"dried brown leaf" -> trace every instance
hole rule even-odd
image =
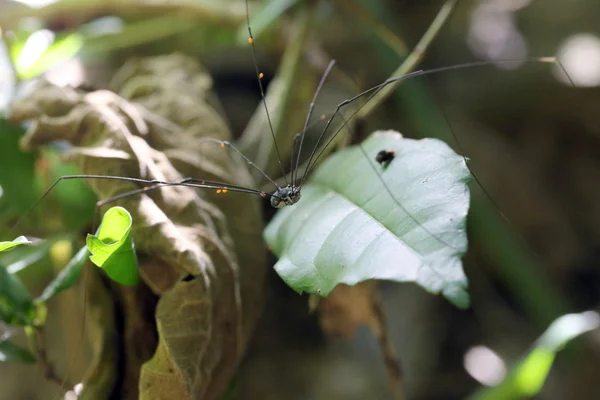
[[[124,199],[116,203],[126,208],[133,216],[132,234],[138,251],[141,255],[144,281],[159,297],[155,320],[159,335],[157,351],[142,369],[139,386],[141,399],[178,398],[216,399],[226,388],[236,368],[260,311],[266,266],[261,234],[262,222],[258,198],[236,194],[215,197],[215,193],[183,187],[163,187],[143,195]],[[210,137],[226,140],[231,139],[227,127],[210,103],[210,78],[190,59],[180,55],[144,59],[126,64],[113,83],[115,90],[137,102],[136,106],[110,91],[99,91],[86,94],[45,83],[13,106],[12,120],[31,120],[35,122],[22,141],[23,147],[34,148],[55,139],[66,139],[76,147],[65,157],[78,165],[85,174],[125,176],[174,181],[186,176],[217,180],[243,186],[252,186],[252,181],[244,163],[219,147],[199,144],[198,139]],[[131,385],[137,385],[136,369],[130,367],[141,358],[124,353],[129,363],[125,371],[117,371],[117,365],[107,369],[118,375],[123,387],[114,389],[120,398],[137,398],[137,390],[132,390]],[[101,200],[140,187],[130,182],[89,179],[90,184]],[[134,313],[137,293],[115,288],[126,301],[125,313]],[[145,325],[125,314],[125,328],[141,334],[134,328]],[[129,333],[120,339],[131,342],[138,339]],[[135,348],[130,342],[120,348]]]
[[[354,336],[356,330],[361,326],[367,326],[377,332],[379,331],[379,322],[377,316],[374,312],[375,291],[376,287],[374,281],[367,281],[354,286],[350,286],[343,284],[338,285],[330,294],[327,298],[320,299],[319,306],[319,322],[321,327],[326,334],[331,337],[335,337],[350,338]]]

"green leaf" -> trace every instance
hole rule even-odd
[[[36,361],[34,356],[26,349],[11,342],[7,340],[0,340],[0,362],[6,362],[15,361],[28,363],[32,363]]]
[[[80,274],[83,266],[87,260],[88,253],[89,254],[87,246],[83,246],[77,253],[61,271],[55,279],[45,288],[43,292],[35,301],[38,303],[45,302],[59,293],[73,286]]]
[[[272,0],[262,3],[258,11],[251,17],[250,25],[252,28],[253,37],[258,37],[268,26],[275,23],[280,19],[281,15],[287,11],[291,7],[296,4],[300,0]],[[247,43],[248,39],[248,29],[246,23],[238,29],[237,36],[237,42],[240,44]]]
[[[33,153],[26,153],[21,150],[19,146],[19,141],[26,130],[21,126],[11,124],[4,118],[0,118],[0,188],[0,221],[11,227],[15,222],[13,219],[24,215],[29,208],[38,198],[38,193],[34,168],[35,156]]]
[[[71,58],[82,48],[84,41],[83,36],[78,33],[72,33],[56,41],[50,46],[33,61],[29,57],[22,57],[22,50],[27,47],[22,48],[15,62],[15,67],[19,76],[24,79],[28,79],[33,78],[43,73],[52,67]],[[39,34],[37,31],[31,35]]]
[[[88,234],[86,241],[89,250],[91,254],[90,259],[93,263],[104,270],[110,278],[119,283],[126,285],[135,285],[140,281],[134,244],[130,234],[132,218],[128,211],[121,207],[113,207],[105,213],[103,220],[96,236]]]
[[[455,153],[443,142],[436,139],[415,140],[402,138],[399,133],[388,131],[373,134],[361,145],[368,157],[356,146],[335,154],[321,165],[302,189],[302,198],[296,205],[280,210],[265,231],[265,239],[279,259],[275,267],[276,271],[288,285],[298,292],[316,293],[326,297],[340,282],[351,285],[370,279],[381,279],[402,282],[415,282],[432,293],[441,293],[458,307],[468,307],[467,279],[462,269],[461,259],[467,248],[465,221],[469,205],[469,193],[467,182],[470,177],[463,158]],[[380,165],[375,162],[376,153],[385,149],[393,149],[396,157],[387,165]],[[381,180],[385,181],[397,202],[387,192]]]
[[[10,274],[4,267],[0,266],[0,320],[12,325],[27,326],[33,325],[33,321],[35,316],[35,308],[30,295],[28,291],[17,276]]]
[[[20,245],[25,244],[31,244],[32,242],[28,240],[25,236],[20,236],[18,237],[12,241],[6,241],[0,242],[0,252],[8,250]]]
[[[17,274],[34,265],[47,257],[51,247],[57,240],[57,238],[51,238],[46,240],[42,240],[27,246],[22,246],[14,249],[8,252],[4,252],[0,254],[0,265],[5,265],[8,272],[12,274]],[[24,276],[20,276],[23,280],[28,281]]]
[[[600,314],[591,311],[581,313],[564,315],[555,320],[539,339],[535,343],[531,351],[515,366],[504,380],[497,386],[480,390],[470,397],[473,400],[497,400],[532,397],[540,391],[547,377],[557,353],[571,340],[585,333],[600,327]]]

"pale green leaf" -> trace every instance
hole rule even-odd
[[[367,156],[356,146],[334,155],[324,162],[302,188],[302,198],[296,205],[280,210],[265,231],[266,240],[279,259],[275,268],[284,281],[296,291],[327,295],[340,283],[351,285],[370,279],[377,279],[416,283],[432,293],[440,293],[459,307],[468,307],[467,280],[462,268],[461,258],[468,248],[465,227],[469,201],[468,181],[470,177],[464,159],[455,153],[444,143],[435,139],[412,140],[403,138],[397,133],[389,131],[374,134],[361,145]],[[380,165],[375,162],[377,152],[393,148],[396,157],[387,165]],[[393,198],[386,189],[383,180],[393,195]]]
[[[65,37],[56,41],[33,62],[28,58],[18,57],[16,58],[15,67],[19,76],[24,79],[28,79],[33,78],[43,73],[52,67],[71,58],[82,48],[84,41],[83,36],[78,33],[72,33]],[[26,60],[26,62],[20,60]]]
[[[32,242],[28,240],[25,236],[20,236],[18,237],[12,241],[6,241],[0,242],[0,252],[8,250],[20,245],[25,244],[31,244]]]

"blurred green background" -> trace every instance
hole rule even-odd
[[[469,219],[470,249],[464,261],[472,298],[472,309],[463,312],[411,285],[380,284],[391,334],[404,368],[408,399],[462,399],[481,385],[466,366],[465,356],[473,346],[489,347],[508,365],[517,361],[553,319],[567,312],[597,309],[600,302],[600,155],[600,90],[600,2],[592,0],[461,0],[427,52],[419,68],[433,68],[471,61],[548,56],[558,56],[575,84],[574,88],[554,63],[524,63],[518,67],[460,69],[406,82],[366,120],[366,133],[378,129],[396,129],[408,137],[440,137],[469,159],[474,173],[509,221],[509,225],[474,181],[472,211]],[[15,63],[0,66],[0,104],[6,104],[14,94],[13,67],[23,81],[49,69],[48,77],[57,82],[104,88],[115,70],[131,57],[180,51],[194,56],[212,72],[215,89],[235,134],[240,135],[260,100],[250,50],[237,37],[245,18],[243,1],[175,1],[166,6],[139,2],[61,1],[30,10],[22,3],[0,0],[0,20],[6,52]],[[315,316],[307,315],[306,298],[295,295],[273,275],[265,315],[237,378],[238,399],[387,399],[387,378],[375,342],[365,328],[352,340],[330,340],[320,332]],[[320,2],[311,28],[305,56],[314,78],[333,57],[338,62],[319,100],[316,115],[331,111],[338,102],[389,77],[425,32],[444,2],[436,0],[338,0]],[[60,144],[40,154],[19,153],[17,142],[23,130],[0,119],[0,240],[9,240],[20,234],[67,239],[78,237],[92,224],[94,197],[81,181],[63,185],[30,214],[15,233],[10,228],[57,177],[74,171],[59,161]],[[561,354],[541,394],[540,399],[600,399],[597,378],[600,354],[596,332]],[[268,83],[286,46],[294,7],[262,31],[254,26],[259,63]],[[32,385],[33,366],[0,365],[0,399],[48,398],[56,390],[39,375],[39,385]],[[55,357],[73,354],[63,346],[81,333],[82,324],[69,294],[51,306],[49,343]],[[19,273],[34,292],[41,289],[61,264],[43,248],[39,257]],[[475,370],[501,372],[482,357]]]

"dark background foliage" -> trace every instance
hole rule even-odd
[[[409,399],[461,399],[480,385],[464,370],[463,356],[474,345],[488,345],[509,364],[515,362],[553,319],[565,313],[597,308],[600,300],[599,237],[600,126],[598,122],[600,54],[600,3],[592,0],[461,1],[428,50],[419,68],[432,68],[494,57],[498,59],[559,55],[575,83],[587,72],[597,79],[588,86],[572,87],[551,63],[526,63],[516,70],[491,67],[458,70],[405,82],[388,101],[366,120],[366,133],[378,128],[395,129],[410,137],[440,137],[470,159],[470,167],[509,221],[508,225],[474,181],[474,198],[469,222],[470,248],[465,260],[473,307],[464,312],[412,285],[380,284],[391,335],[405,370]],[[359,331],[353,340],[332,340],[322,335],[315,316],[307,314],[306,297],[297,296],[272,273],[265,312],[236,379],[238,399],[316,398],[320,399],[387,398],[387,379],[375,341],[366,329]],[[84,47],[85,84],[103,88],[123,61],[137,55],[152,55],[180,51],[194,56],[211,71],[216,91],[235,134],[240,135],[260,99],[249,49],[233,44],[236,31],[244,22],[238,18],[219,21],[174,14],[158,15],[139,6],[122,14],[129,26],[146,22],[152,27],[127,36],[91,40]],[[312,26],[306,57],[317,72],[332,57],[338,62],[317,108],[329,112],[338,101],[386,79],[419,40],[444,2],[440,1],[357,1],[373,15],[377,25],[359,22],[348,5],[341,1],[324,2]],[[51,154],[38,158],[15,151],[19,130],[2,120],[0,139],[1,226],[4,232],[39,194],[33,187],[47,187],[53,178],[69,172]],[[597,337],[588,337],[560,355],[540,398],[549,399],[594,399],[600,396],[596,381],[599,359]],[[90,195],[81,185],[69,187],[47,201],[39,218],[28,222],[29,231],[40,236],[90,225]],[[48,346],[64,368],[74,353],[79,354],[76,364],[81,367],[81,349],[64,348],[78,339],[83,325],[75,296],[67,293],[50,307]],[[56,390],[29,366],[7,364],[2,367],[0,398],[46,398]],[[294,14],[293,9],[256,40],[260,65],[268,83],[286,46],[285,38]],[[79,12],[77,6],[55,15],[42,15],[51,29],[70,32],[99,14]],[[32,290],[40,290],[52,274],[52,265],[61,265],[61,255],[46,256],[21,274]],[[394,33],[396,51],[376,31],[381,24]],[[0,1],[1,13],[12,12],[23,5]],[[161,36],[158,27],[169,29],[178,24],[181,31]],[[116,5],[108,13],[120,14]],[[0,16],[0,27],[8,21]]]

